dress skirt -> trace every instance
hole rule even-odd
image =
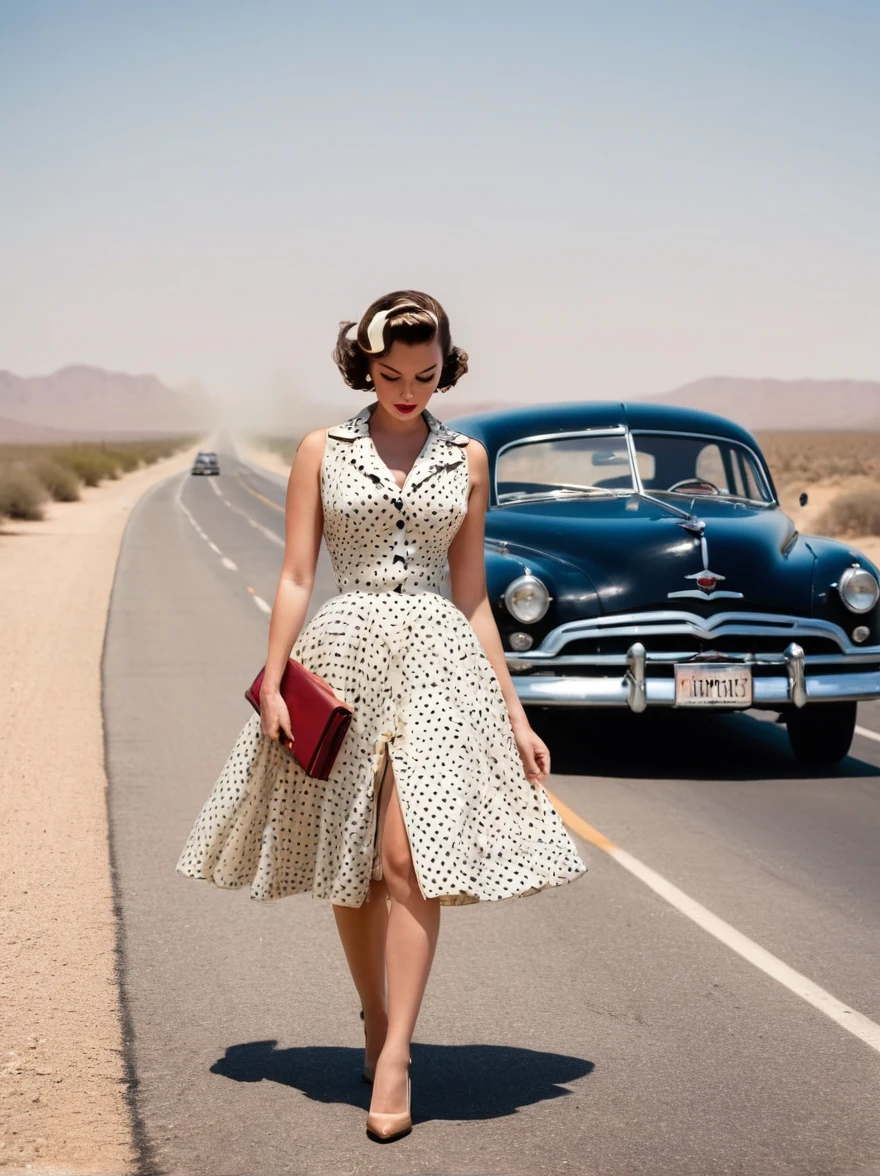
[[[587,869],[544,790],[527,780],[497,677],[469,621],[451,601],[436,591],[347,591],[330,598],[301,630],[290,656],[326,679],[353,708],[353,718],[328,780],[309,778],[287,750],[262,733],[256,712],[243,727],[187,839],[176,867],[180,874],[231,889],[249,886],[251,899],[266,901],[306,892],[341,906],[358,907],[366,900],[376,867],[377,790],[389,755],[421,895],[451,905],[523,896],[574,880]]]

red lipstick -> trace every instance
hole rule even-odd
[[[404,413],[409,413],[415,410],[416,406],[417,405],[413,405],[401,403],[396,403],[395,408]]]

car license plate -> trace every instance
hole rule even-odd
[[[750,667],[735,665],[722,665],[710,663],[675,664],[675,706],[723,706],[750,707],[752,703],[752,676]]]

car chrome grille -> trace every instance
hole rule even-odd
[[[780,654],[785,645],[784,641],[764,635],[732,634],[707,639],[688,634],[656,634],[640,638],[650,653],[670,653],[685,658],[715,649],[732,654]],[[616,655],[624,659],[633,638],[609,634],[598,639],[576,640],[566,644],[564,651],[566,656],[595,655]],[[804,635],[797,638],[806,654],[840,654],[841,650],[839,643],[830,637],[822,636]]]
[[[524,654],[508,654],[514,671],[580,675],[625,669],[628,650],[637,642],[644,646],[650,673],[672,673],[672,664],[711,653],[754,664],[756,674],[762,674],[764,665],[773,672],[784,662],[784,650],[793,641],[802,648],[806,663],[821,666],[824,673],[858,662],[863,668],[878,661],[878,649],[853,646],[843,628],[826,620],[746,611],[726,611],[707,617],[694,612],[668,609],[587,619],[562,624],[546,635],[539,648]]]

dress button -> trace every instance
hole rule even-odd
[[[400,529],[404,528],[405,524],[404,520],[402,519],[398,519],[396,525],[398,529]]]

